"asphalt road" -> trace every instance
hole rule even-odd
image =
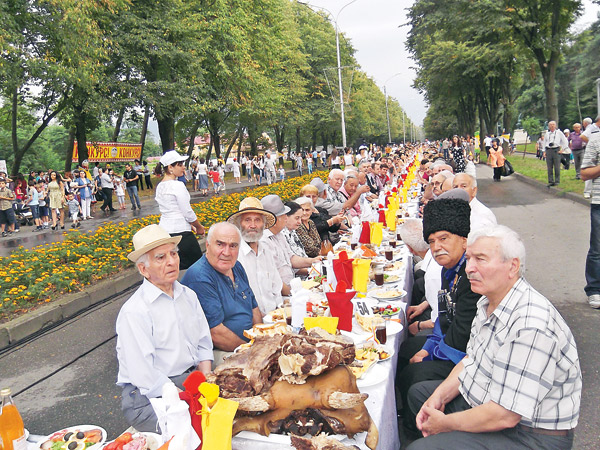
[[[578,346],[584,381],[580,422],[576,432],[574,449],[600,449],[599,416],[600,384],[598,374],[600,363],[596,353],[600,323],[600,311],[589,308],[583,290],[585,257],[588,248],[589,232],[589,209],[581,204],[554,197],[513,178],[503,179],[501,183],[493,183],[491,169],[478,165],[479,198],[494,211],[500,223],[507,225],[521,234],[527,247],[526,278],[555,304],[573,331]],[[19,347],[0,354],[0,385],[11,387],[28,429],[35,434],[47,434],[65,426],[81,424],[96,424],[106,428],[110,438],[127,428],[120,411],[120,390],[115,384],[117,365],[115,353],[114,323],[120,307],[130,294],[125,294],[106,303]]]

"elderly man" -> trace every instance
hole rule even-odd
[[[474,291],[483,295],[477,305],[477,313],[473,323],[465,357],[444,381],[429,381],[414,385],[409,394],[409,406],[417,414],[417,426],[426,437],[413,443],[408,449],[528,448],[543,449],[571,449],[573,440],[573,430],[578,423],[582,383],[582,377],[575,341],[568,326],[553,305],[539,293],[522,277],[526,249],[515,232],[502,225],[474,231],[469,237],[466,271]]]
[[[266,229],[273,227],[277,219],[273,213],[265,210],[260,200],[254,197],[247,197],[240,203],[239,211],[229,216],[227,221],[234,224],[241,232],[242,239],[238,259],[245,270],[252,290],[255,296],[260,311],[262,316],[275,309],[282,301],[282,294],[283,283],[276,262],[276,258],[269,246],[261,240]]]
[[[434,198],[436,198],[442,194],[442,187],[446,179],[446,178],[443,174],[439,173],[438,173],[431,179],[431,183],[430,183],[433,189],[432,191]]]
[[[463,189],[469,196],[469,203],[471,210],[470,221],[471,229],[473,230],[482,226],[497,224],[497,220],[493,212],[476,198],[477,192],[477,181],[475,177],[465,173],[455,175],[453,182],[453,189]]]
[[[562,131],[558,129],[555,121],[550,121],[548,124],[548,129],[544,134],[543,147],[547,165],[548,181],[548,186],[554,186],[560,183],[560,173],[561,157],[560,155],[563,151],[568,150],[568,142]]]
[[[243,334],[244,330],[252,328],[254,324],[262,322],[262,316],[253,292],[250,286],[246,272],[238,260],[238,255],[242,238],[239,229],[231,223],[221,222],[211,226],[207,235],[206,244],[206,254],[189,268],[181,281],[183,285],[187,286],[197,294],[203,309],[206,315],[214,347],[223,351],[230,352],[247,341]]]
[[[172,237],[158,225],[153,224],[139,230],[133,237],[134,250],[127,257],[135,263],[144,280],[142,284],[121,309],[116,321],[117,343],[116,348],[119,367],[117,384],[122,387],[122,410],[128,423],[140,431],[157,432],[157,419],[149,399],[161,396],[164,384],[173,381],[179,388],[193,369],[206,373],[210,372],[213,357],[211,335],[207,321],[195,292],[177,281],[179,273],[179,260],[177,245],[181,240],[180,236]]]
[[[338,190],[344,197],[347,200],[353,196],[356,192],[359,185],[359,181],[357,173],[350,172],[346,176],[343,186]],[[360,202],[358,200],[350,209],[349,207],[347,214],[351,217],[360,216],[361,212]]]
[[[442,184],[441,189],[442,193],[444,193],[452,189],[452,187],[453,181],[455,177],[454,175],[450,175],[449,177],[448,175]]]
[[[430,202],[424,207],[423,222],[423,238],[429,243],[431,252],[437,263],[443,266],[441,274],[441,290],[438,294],[438,316],[435,321],[433,333],[428,336],[417,336],[403,344],[400,350],[398,366],[397,386],[400,392],[404,408],[403,419],[404,425],[409,429],[414,429],[414,418],[406,406],[406,398],[409,387],[418,382],[428,380],[442,380],[450,373],[454,366],[462,360],[469,337],[469,332],[476,308],[476,303],[480,296],[472,292],[465,270],[465,253],[467,237],[470,231],[470,208],[467,201],[454,198],[442,198]]]
[[[334,216],[353,207],[359,199],[361,194],[369,191],[368,186],[360,186],[350,198],[346,199],[339,191],[343,184],[345,179],[345,175],[343,171],[339,169],[331,169],[328,179],[328,183],[325,187],[326,198],[317,205],[326,209],[330,215]]]
[[[281,292],[284,295],[290,295],[290,282],[295,276],[295,272],[301,269],[305,269],[311,267],[312,263],[321,260],[320,256],[313,258],[302,257],[293,253],[285,237],[281,232],[286,227],[287,221],[287,214],[290,210],[277,195],[272,194],[262,198],[261,202],[266,211],[271,213],[276,217],[276,221],[274,225],[264,232],[263,236],[259,242],[268,247],[275,259],[275,263],[283,284]]]

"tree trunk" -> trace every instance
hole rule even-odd
[[[219,159],[221,158],[221,153],[220,134],[218,133],[214,133],[211,131],[210,133],[211,141],[213,144],[216,158]]]
[[[274,129],[276,140],[276,147],[278,152],[283,152],[285,137],[285,126],[281,126],[277,124],[274,125]]]
[[[295,137],[296,145],[296,150],[297,152],[300,151],[301,147],[301,130],[300,126],[297,126],[296,129]],[[314,152],[314,147],[313,150]]]
[[[546,116],[548,121],[556,121],[558,125],[558,101],[556,91],[556,71],[559,57],[555,57],[555,52],[552,52],[552,55],[546,66],[541,66],[541,71],[544,83],[544,90],[546,102]]]
[[[244,129],[243,127],[240,123],[240,133],[238,141],[237,152],[237,158],[241,163],[241,153],[243,141],[244,133],[243,135]]]
[[[164,153],[170,150],[174,149],[174,118],[171,117],[167,118],[157,118],[158,127],[163,153]]]
[[[123,106],[119,111],[115,126],[115,127],[112,138],[112,142],[117,142],[120,132],[124,116],[125,111],[125,107]]]
[[[251,150],[251,155],[255,157],[258,153],[257,144],[257,128],[255,123],[251,123],[247,128],[248,132],[248,138]]]
[[[69,128],[69,133],[66,152],[65,169],[65,173],[72,170],[73,153],[75,138],[75,131],[73,128]]]
[[[143,159],[144,150],[148,127],[149,117],[150,106],[146,104],[144,115],[142,127],[140,137],[141,148],[140,161],[144,160]]]
[[[198,129],[202,121],[198,121],[193,125],[192,130],[190,136],[190,140],[187,153],[188,159],[188,165],[191,158],[195,145],[195,137],[196,139]]]
[[[89,156],[88,150],[86,142],[86,135],[85,114],[83,111],[83,105],[79,104],[74,106],[74,117],[76,130],[75,131],[78,147],[78,161],[88,160]]]

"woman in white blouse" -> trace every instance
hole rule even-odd
[[[189,157],[180,155],[174,150],[170,150],[161,157],[160,162],[163,167],[164,176],[161,182],[157,185],[155,198],[158,204],[161,215],[159,225],[173,236],[183,236],[178,247],[181,270],[189,268],[192,264],[201,258],[202,254],[199,244],[194,233],[204,235],[205,229],[199,222],[195,213],[192,209],[190,203],[190,195],[184,183],[177,179],[185,173],[184,161]]]

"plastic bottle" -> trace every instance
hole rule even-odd
[[[10,389],[6,388],[1,390],[0,391],[0,396],[2,400],[2,408],[0,416],[0,436],[5,450],[27,450],[27,443],[25,437],[24,424],[20,414],[12,399]]]

